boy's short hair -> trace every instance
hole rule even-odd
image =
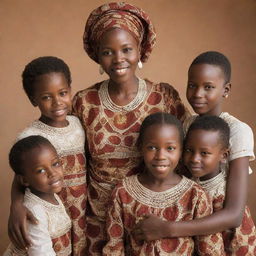
[[[203,116],[198,116],[195,120],[190,126],[188,130],[187,135],[192,131],[196,130],[215,131],[219,132],[219,138],[221,145],[222,143],[223,148],[229,148],[230,129],[228,124],[221,118],[217,116],[210,116],[207,115]]]
[[[54,72],[58,73],[62,73],[65,77],[69,87],[70,87],[71,83],[71,75],[70,70],[68,66],[63,60],[53,56],[43,56],[45,57],[40,57],[33,60],[25,66],[25,68],[22,74],[22,78],[23,88],[25,91],[30,101],[34,94],[34,89],[35,91],[34,85],[36,81],[38,76],[51,73]]]
[[[136,144],[138,148],[140,148],[143,142],[144,135],[147,128],[153,125],[172,125],[176,127],[179,132],[180,142],[182,146],[183,142],[184,134],[183,132],[182,123],[174,116],[168,113],[161,112],[157,112],[146,117],[143,121],[140,128],[140,132]]]
[[[22,139],[16,142],[12,147],[9,154],[9,164],[12,169],[16,174],[20,175],[24,175],[23,166],[23,161],[24,161],[23,157],[24,153],[26,153],[30,151],[43,145],[46,145],[51,147],[55,150],[54,146],[50,143],[50,141],[43,137],[38,135],[33,135],[35,136],[29,136]]]
[[[219,67],[220,67],[223,72],[225,79],[225,83],[229,83],[231,78],[231,66],[230,62],[226,56],[219,52],[215,51],[208,51],[201,54],[194,59],[189,68],[190,69],[193,65],[200,64],[206,64],[215,65]]]

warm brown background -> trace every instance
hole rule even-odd
[[[0,228],[0,254],[8,243],[7,228],[7,221],[9,210],[11,181],[13,176],[8,164],[7,157],[9,149],[15,138],[16,134],[30,122],[38,117],[39,113],[29,102],[22,89],[20,75],[25,65],[35,57],[47,55],[54,55],[64,59],[70,66],[73,78],[73,93],[88,86],[104,78],[98,74],[98,66],[89,59],[82,49],[82,36],[86,19],[90,11],[106,1],[94,0],[54,0],[0,0],[0,56],[1,114],[0,118],[1,150],[1,164],[0,193],[1,197]],[[139,6],[148,12],[156,26],[157,34],[157,44],[149,61],[139,75],[155,81],[163,81],[171,83],[177,88],[185,103],[186,72],[191,61],[200,53],[207,50],[218,50],[227,55],[231,61],[233,69],[232,80],[232,92],[225,106],[225,110],[247,123],[251,126],[256,134],[255,121],[256,69],[256,1],[250,0],[224,0],[220,1],[212,0],[134,0],[129,2]],[[250,177],[248,202],[255,220],[256,214],[255,194],[256,190],[256,176],[255,172]],[[255,162],[250,165],[256,170]]]

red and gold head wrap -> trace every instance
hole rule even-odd
[[[90,15],[85,26],[85,29],[83,37],[84,48],[87,53],[94,61],[98,63],[97,47],[99,40],[104,33],[110,29],[114,28],[118,28],[123,29],[127,31],[133,35],[136,40],[140,43],[141,51],[141,61],[146,62],[149,56],[156,41],[156,35],[155,30],[148,16],[144,11],[139,8],[127,3],[121,2],[115,2],[111,3],[105,4],[92,11]]]

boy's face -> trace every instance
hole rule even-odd
[[[186,96],[188,101],[192,107],[195,112],[200,115],[206,114],[219,116],[222,111],[221,106],[223,98],[228,94],[230,88],[230,84],[225,84],[225,78],[223,72],[221,68],[215,65],[205,64],[197,64],[191,66],[188,74],[188,78]]]
[[[71,108],[71,95],[70,88],[67,82],[63,73],[57,73],[53,72],[53,73],[46,74],[39,76],[37,80],[34,85],[35,88],[33,98],[33,102],[34,106],[38,106],[41,112],[40,120],[46,124],[50,126],[57,127],[63,127],[67,125],[66,117],[69,112]]]
[[[63,171],[61,163],[57,154],[55,150],[52,146],[48,145],[41,145],[35,148],[34,149],[24,153],[22,157],[23,161],[23,175],[22,177],[24,185],[29,187],[34,194],[47,201],[51,198],[53,193],[58,193],[62,189],[63,181]]]
[[[220,169],[220,163],[224,161],[227,157],[228,150],[223,148],[223,146],[220,142],[220,136],[218,131],[209,131],[203,130],[197,129],[199,130],[193,130],[188,133],[185,144],[183,156],[183,160],[185,165],[191,173],[193,177],[202,178],[201,180],[206,180],[211,178],[215,176],[219,173]]]

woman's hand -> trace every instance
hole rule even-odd
[[[8,222],[8,234],[11,241],[17,248],[22,249],[26,249],[31,245],[31,241],[28,235],[27,226],[27,221],[29,221],[33,224],[38,224],[38,221],[28,209],[21,203],[16,202],[15,204],[12,204],[10,210],[10,214]]]
[[[166,237],[165,234],[169,232],[167,230],[169,227],[170,222],[169,224],[167,221],[164,221],[158,217],[153,215],[146,215],[145,218],[137,223],[132,233],[135,237],[135,239],[139,240],[150,241],[160,239]]]

